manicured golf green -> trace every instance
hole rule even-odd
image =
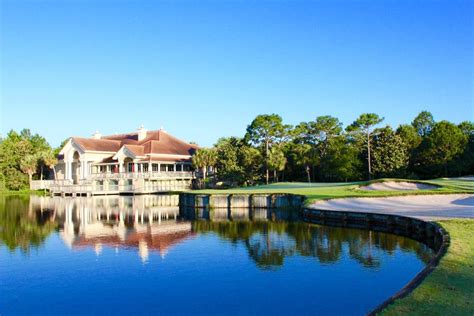
[[[474,181],[441,178],[427,181],[417,181],[421,183],[436,185],[436,189],[408,191],[368,191],[359,189],[359,187],[375,182],[386,181],[411,181],[402,179],[382,179],[369,182],[326,183],[292,183],[284,182],[267,185],[263,185],[222,190],[218,189],[195,190],[194,193],[209,194],[216,194],[221,193],[234,194],[279,193],[287,193],[305,195],[308,203],[318,200],[325,199],[351,197],[380,197],[423,194],[440,194],[463,193],[474,193]]]

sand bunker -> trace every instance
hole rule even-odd
[[[312,204],[310,208],[323,210],[344,211],[371,213],[393,214],[414,217],[424,219],[463,218],[474,218],[474,194],[449,194],[447,195],[427,195],[405,196],[378,198],[347,198],[319,201]]]
[[[433,185],[423,184],[424,183],[406,182],[387,181],[385,182],[381,182],[373,183],[369,185],[358,188],[362,190],[375,191],[402,191],[419,190],[423,190],[436,189],[437,187]]]

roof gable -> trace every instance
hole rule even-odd
[[[149,138],[149,136],[144,140],[145,150],[145,154],[156,154],[179,155],[183,155],[190,156],[194,153],[198,146],[190,144],[170,135],[163,131],[157,131],[157,135],[153,134]]]
[[[144,156],[144,146],[140,145],[124,145],[123,147],[125,148],[132,153],[137,157]]]
[[[143,150],[143,146],[137,145],[123,145],[112,158],[115,160],[120,160],[128,157],[129,158],[135,159],[137,158],[144,157]]]

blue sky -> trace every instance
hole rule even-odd
[[[385,117],[391,126],[410,121],[423,109],[431,111],[437,120],[446,119],[457,123],[463,120],[474,120],[473,1],[146,1],[41,1],[1,0],[1,134],[26,127],[44,136],[56,147],[67,136],[90,136],[96,129],[105,134],[135,130],[141,124],[150,129],[164,128],[176,136],[207,146],[213,144],[218,137],[243,135],[246,127],[257,114],[279,113],[289,125],[311,120],[317,116],[331,114],[348,125],[362,112],[375,112]]]

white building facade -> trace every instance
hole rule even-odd
[[[60,152],[55,170],[56,178],[53,184],[49,185],[52,194],[105,194],[128,193],[145,193],[186,190],[190,188],[194,174],[192,170],[191,157],[197,149],[196,145],[190,144],[175,137],[162,130],[148,131],[142,127],[135,132],[117,135],[103,136],[97,132],[90,138],[71,137]]]

